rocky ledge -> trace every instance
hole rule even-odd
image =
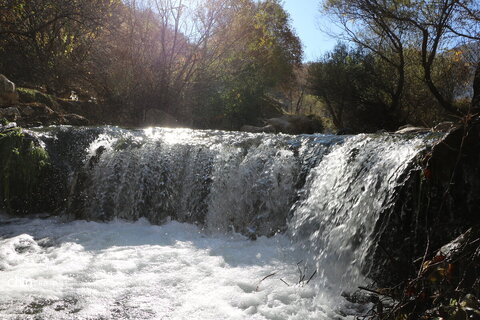
[[[86,118],[70,110],[74,109],[76,104],[82,104],[81,102],[65,99],[59,99],[38,90],[25,88],[16,88],[15,84],[0,74],[0,120],[3,119],[7,121],[14,122],[23,127],[27,127],[47,125],[57,125],[61,124],[68,125],[87,125],[91,122]]]

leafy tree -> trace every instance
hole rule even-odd
[[[309,78],[310,90],[322,100],[335,125],[339,129],[347,128],[357,131],[375,131],[382,128],[395,128],[399,120],[395,114],[389,113],[391,101],[389,89],[389,80],[386,76],[389,72],[384,68],[392,67],[359,48],[351,50],[344,44],[337,44],[333,51],[325,56],[321,61],[312,64],[309,68]]]
[[[479,41],[479,5],[477,1],[465,0],[399,1],[401,0],[382,1],[362,0],[358,1],[342,0],[329,0],[325,2],[326,10],[334,15],[345,31],[348,38],[371,50],[377,55],[382,56],[383,51],[379,51],[372,43],[397,43],[393,47],[416,48],[419,55],[419,59],[423,72],[423,81],[440,106],[450,114],[459,114],[458,107],[450,94],[441,90],[441,85],[435,79],[434,73],[438,66],[436,59],[441,54],[456,46],[463,40],[467,39]],[[399,68],[399,77],[403,77]]]
[[[113,10],[120,5],[120,0],[98,0],[92,1],[82,0],[0,0],[0,68],[8,75],[16,79],[48,85],[53,88],[61,86],[78,72],[88,56],[90,48],[104,26],[105,18],[112,14]]]
[[[278,0],[201,0],[187,2],[183,0],[28,0],[0,0],[0,67],[12,80],[46,86],[56,92],[83,89],[116,109],[105,112],[107,117],[132,125],[145,123],[152,115],[175,118],[184,124],[203,127],[212,125],[223,128],[236,128],[261,117],[268,90],[294,80],[293,70],[301,64],[301,46],[298,38],[291,29],[288,16]]]
[[[215,119],[220,116],[219,121],[225,127],[235,129],[246,123],[254,124],[258,122],[268,101],[265,96],[268,90],[286,82],[293,81],[294,68],[300,65],[302,52],[300,41],[290,27],[288,17],[278,1],[270,0],[259,2],[248,0],[232,1],[224,13],[223,18],[223,23],[216,31],[215,35],[210,42],[215,44],[207,49],[219,53],[199,77],[206,73],[211,75],[211,88],[207,91],[217,98],[210,98],[209,102],[217,105],[204,106],[197,111],[201,113],[205,110],[215,111],[218,115],[212,115]]]
[[[395,0],[387,4],[388,1],[355,0],[326,0],[324,6],[325,10],[337,19],[338,24],[344,32],[341,36],[344,40],[352,41],[362,48],[368,49],[390,66],[395,69],[392,75],[395,80],[390,91],[391,99],[390,112],[398,111],[405,84],[405,70],[406,66],[405,55],[405,44],[406,38],[405,31],[407,27],[403,21],[392,19],[383,13],[387,6],[395,6]]]

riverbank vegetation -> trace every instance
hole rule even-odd
[[[0,126],[0,200],[1,198],[0,208],[4,208],[8,211],[14,213],[23,213],[28,211],[37,205],[37,197],[33,196],[39,193],[38,189],[42,178],[49,163],[49,158],[47,153],[43,148],[38,145],[36,140],[22,132],[22,129],[16,127]]]
[[[322,59],[310,66],[311,86],[313,91],[324,103],[337,127],[351,127],[358,131],[366,131],[374,129],[392,129],[406,123],[429,126],[446,119],[478,111],[480,76],[479,60],[480,54],[480,7],[477,1],[464,0],[418,1],[369,1],[329,0],[324,2],[324,12],[340,31],[335,35],[350,45],[340,44]]]
[[[204,128],[238,129],[244,123],[256,124],[261,118],[280,114],[279,106],[268,92],[289,82],[295,77],[294,72],[301,64],[302,51],[299,39],[289,25],[288,16],[278,1],[222,0],[188,1],[169,0],[121,1],[117,0],[79,1],[36,1],[8,0],[0,2],[2,13],[0,20],[0,70],[21,86],[35,86],[58,96],[71,97],[89,99],[93,97],[111,109],[118,121],[128,122],[132,125],[155,124],[183,125]]]
[[[96,1],[76,0],[1,0],[0,5],[0,71],[20,86],[32,87],[61,98],[97,102],[107,123],[131,125],[162,125],[207,128],[239,129],[243,125],[262,125],[265,119],[283,114],[318,114],[331,131],[345,129],[354,132],[372,132],[382,129],[393,130],[403,125],[431,126],[441,121],[454,119],[479,107],[479,3],[470,0],[414,1],[389,1],[385,2],[337,0],[320,1],[325,19],[330,19],[341,31],[334,35],[341,42],[317,62],[302,63],[302,47],[280,0],[191,0],[100,0]]]

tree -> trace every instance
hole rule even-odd
[[[309,66],[309,84],[311,92],[322,100],[337,129],[348,128],[357,131],[375,131],[382,128],[390,129],[397,127],[399,119],[394,115],[389,113],[390,99],[389,91],[390,83],[386,75],[390,74],[381,68],[392,67],[360,48],[350,49],[344,44],[340,43],[320,61]]]
[[[244,124],[261,124],[258,119],[262,117],[263,109],[269,104],[266,95],[268,90],[294,79],[294,69],[300,65],[302,52],[300,41],[291,29],[288,16],[281,6],[278,1],[270,0],[258,2],[248,0],[232,1],[226,9],[223,15],[223,23],[215,30],[215,34],[211,39],[209,49],[215,52],[215,58],[198,76],[210,75],[210,88],[203,90],[211,93],[207,104],[196,110],[200,114],[204,109],[218,114],[214,116],[224,128],[237,129]]]
[[[196,1],[176,0],[0,0],[0,68],[15,81],[47,86],[53,91],[85,90],[110,106],[109,117],[121,117],[130,125],[144,124],[148,117],[153,125],[163,118],[174,118],[184,125],[205,126],[205,122],[223,128],[237,128],[247,122],[258,120],[267,99],[267,91],[294,79],[293,70],[301,64],[301,46],[298,38],[291,29],[288,16],[278,0],[200,0]]]
[[[393,19],[382,13],[385,9],[386,1],[358,0],[327,0],[324,6],[325,10],[334,17],[339,25],[343,30],[342,38],[355,43],[361,47],[369,50],[375,54],[385,62],[395,68],[394,76],[396,80],[393,84],[389,91],[391,98],[391,102],[388,109],[390,113],[398,111],[405,84],[405,59],[404,50],[406,23]]]
[[[451,114],[459,114],[459,110],[451,96],[441,90],[440,86],[436,82],[433,75],[433,71],[436,67],[436,59],[439,53],[445,52],[458,44],[463,39],[479,40],[478,30],[479,4],[472,0],[440,0],[422,1],[418,0],[410,1],[393,0],[389,1],[363,0],[358,1],[342,0],[328,0],[325,5],[327,12],[333,13],[347,33],[349,38],[381,56],[381,52],[369,45],[368,41],[360,41],[356,39],[363,39],[363,34],[374,34],[373,40],[382,43],[386,35],[391,43],[398,42],[397,47],[416,47],[419,42],[418,50],[423,71],[423,80],[432,94],[445,111]],[[352,22],[360,22],[360,27],[352,29]],[[372,32],[376,28],[380,28],[384,33]]]
[[[83,64],[88,56],[91,46],[101,31],[106,19],[120,4],[120,0],[98,0],[94,1],[80,0],[62,0],[58,1],[50,0],[0,0],[0,66],[4,72],[13,78],[29,82],[35,82],[47,85],[53,88],[61,86],[70,80],[77,72]]]

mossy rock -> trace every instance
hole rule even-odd
[[[0,206],[10,213],[19,214],[29,213],[41,209],[36,207],[42,189],[41,184],[42,178],[46,171],[49,165],[49,158],[47,152],[36,142],[34,138],[24,133],[21,128],[15,127],[0,132]]]
[[[17,90],[19,97],[20,101],[24,103],[31,103],[35,102],[42,103],[48,106],[49,107],[54,108],[58,107],[58,104],[53,96],[46,94],[34,89],[24,88],[17,88]]]

